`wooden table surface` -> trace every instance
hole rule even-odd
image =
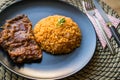
[[[120,17],[120,0],[101,0],[103,1],[113,9],[117,12]]]

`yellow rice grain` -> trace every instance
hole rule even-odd
[[[75,49],[76,48],[80,46],[81,38],[81,34],[80,30],[78,26],[71,18],[60,15],[52,15],[54,16],[49,16],[45,18],[44,18],[38,22],[35,26],[33,31],[37,42],[40,44],[42,49],[53,54],[60,54],[69,53]],[[62,24],[64,25],[59,26],[55,25],[59,22],[57,21],[61,18],[65,18],[65,23]]]

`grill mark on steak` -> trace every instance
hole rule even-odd
[[[20,63],[32,61],[36,60],[40,60],[42,57],[42,52],[40,48],[37,44],[33,35],[32,28],[32,24],[31,22],[26,15],[20,15],[18,16],[17,16],[14,18],[6,21],[5,25],[4,23],[4,27],[3,29],[0,33],[0,46],[4,48],[8,53],[11,59],[16,63]]]

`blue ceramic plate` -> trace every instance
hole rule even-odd
[[[21,65],[19,66],[15,64],[11,63],[7,55],[7,53],[2,50],[0,50],[0,61],[6,68],[15,73],[21,76],[31,79],[58,79],[66,77],[71,75],[79,71],[80,70],[89,62],[93,55],[96,47],[96,34],[92,24],[91,23],[88,18],[85,14],[75,7],[64,2],[56,0],[23,0],[18,2],[17,2],[6,8],[0,13],[0,25],[3,25],[5,22],[5,20],[15,17],[15,16],[20,14],[24,14],[28,15],[29,19],[32,21],[33,25],[34,26],[39,20],[48,16],[57,14],[62,15],[69,17],[71,17],[79,26],[81,30],[82,34],[82,39],[80,47],[76,49],[71,53],[67,55],[62,55],[56,56],[48,54],[45,52],[43,52],[43,57],[41,62],[39,63],[34,63]]]

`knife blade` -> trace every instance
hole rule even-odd
[[[112,34],[116,41],[119,47],[120,47],[120,35],[116,29],[115,28],[111,21],[109,19],[104,11],[98,1],[99,0],[93,0],[93,2],[95,6],[96,7],[103,18],[106,24],[110,29],[110,30],[112,33]]]

